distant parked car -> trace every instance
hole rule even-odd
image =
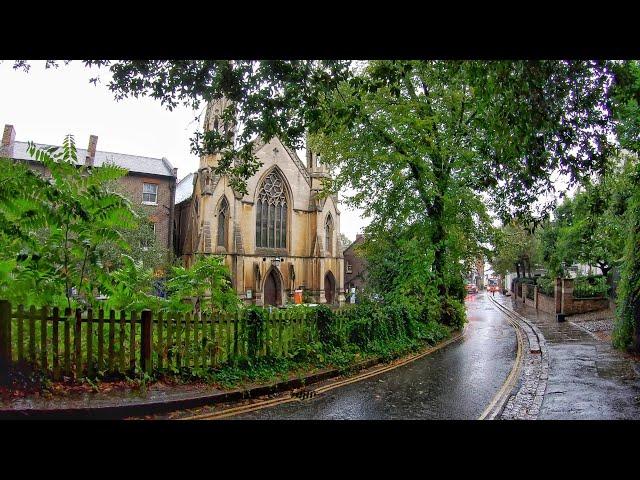
[[[474,294],[478,293],[478,290],[476,285],[471,283],[467,284],[465,286],[468,295],[469,294]]]

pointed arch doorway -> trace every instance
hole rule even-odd
[[[331,271],[326,273],[324,280],[325,295],[325,299],[327,304],[333,304],[335,300],[335,278]]]
[[[265,279],[263,289],[263,294],[264,306],[282,306],[282,282],[280,276],[273,267],[269,272]]]

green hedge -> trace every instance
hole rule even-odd
[[[547,277],[537,277],[537,284],[541,293],[548,296],[553,297],[555,296],[555,279]]]
[[[606,297],[608,293],[608,286],[606,282],[606,278],[603,276],[587,276],[583,277],[577,277],[574,282],[573,298],[583,298]]]

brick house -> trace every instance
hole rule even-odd
[[[158,244],[173,250],[173,233],[171,229],[173,222],[177,169],[173,167],[166,158],[154,158],[117,153],[98,151],[97,146],[98,137],[91,134],[87,149],[77,149],[78,159],[84,159],[84,164],[88,166],[99,167],[104,164],[114,164],[128,170],[127,174],[118,180],[124,194],[134,203],[143,206],[153,224]],[[0,156],[25,162],[33,169],[44,173],[45,170],[41,163],[31,158],[27,151],[28,143],[15,140],[16,133],[13,125],[5,125],[2,140]],[[42,149],[50,145],[35,144]]]
[[[356,246],[362,244],[364,241],[364,235],[360,234],[356,234],[356,240],[344,250],[343,254],[344,258],[345,272],[344,280],[345,290],[349,292],[355,287],[357,292],[361,291],[365,285],[366,265],[365,259],[360,256],[355,249]]]

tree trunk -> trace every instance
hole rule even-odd
[[[447,288],[444,276],[445,262],[445,248],[444,241],[445,237],[444,218],[444,198],[438,194],[434,200],[432,212],[432,218],[434,222],[434,232],[432,238],[432,242],[434,246],[434,268],[438,284],[439,295],[443,298],[447,293]]]

